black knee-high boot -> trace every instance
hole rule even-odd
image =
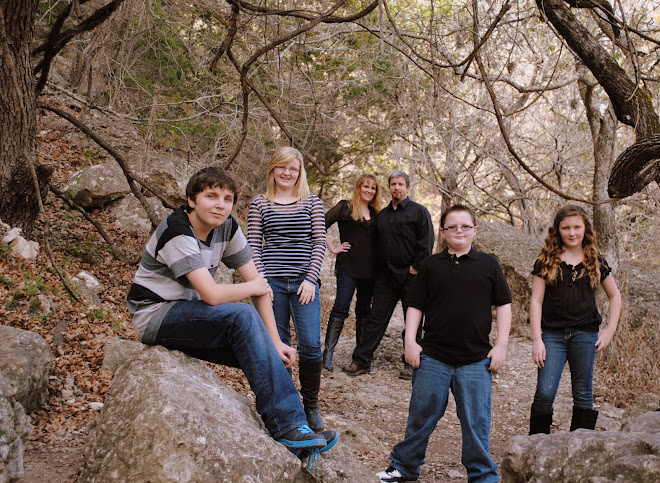
[[[308,424],[315,433],[324,430],[324,424],[318,408],[318,396],[320,388],[321,375],[323,366],[323,361],[306,361],[301,359],[299,363],[299,378],[301,387],[300,392],[302,396],[304,408]]]
[[[582,428],[592,430],[594,431],[599,412],[595,410],[591,409],[581,408],[573,406],[573,410],[570,431]]]
[[[325,348],[323,354],[323,367],[332,372],[334,368],[333,363],[333,356],[334,350],[339,338],[344,325],[344,320],[338,319],[331,316],[328,321],[325,339]]]
[[[532,409],[530,415],[530,426],[529,435],[537,434],[539,433],[546,434],[550,434],[550,428],[552,423],[553,413],[546,414],[542,414]]]
[[[368,320],[367,318],[361,318],[356,320],[356,345],[360,345],[363,337],[365,325],[366,327]]]

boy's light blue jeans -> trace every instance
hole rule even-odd
[[[177,303],[169,310],[156,338],[156,344],[172,349],[179,350],[197,358],[242,369],[256,397],[256,408],[272,437],[276,439],[292,429],[307,423],[300,397],[286,368],[279,356],[260,316],[253,306],[242,303],[226,303],[215,306],[208,305],[202,301],[183,301]]]
[[[390,455],[393,467],[409,478],[419,478],[421,466],[425,461],[426,451],[430,435],[445,412],[448,402],[449,390],[453,393],[456,403],[457,414],[461,423],[462,439],[462,462],[467,470],[469,482],[491,483],[499,481],[496,464],[489,455],[489,439],[491,415],[491,396],[492,378],[489,370],[490,358],[468,365],[453,367],[422,354],[420,368],[413,372],[413,387],[405,436],[404,440],[395,445]]]
[[[570,368],[573,398],[575,407],[586,409],[593,409],[593,374],[595,359],[595,344],[599,333],[575,329],[566,329],[561,331],[543,332],[542,337],[546,350],[546,358],[543,368],[538,369],[537,387],[533,402],[532,409],[540,414],[549,414],[553,412],[553,404],[558,388],[563,370],[567,360]]]

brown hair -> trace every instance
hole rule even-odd
[[[363,173],[358,179],[355,185],[352,199],[349,203],[349,208],[352,218],[356,221],[363,221],[364,217],[360,209],[354,209],[355,206],[359,207],[361,201],[360,190],[364,181],[368,179],[373,181],[376,185],[376,192],[373,198],[368,205],[374,208],[375,212],[378,213],[381,208],[381,190],[378,182],[376,178],[373,174]]]
[[[541,277],[549,284],[555,284],[560,274],[561,254],[564,250],[559,228],[560,223],[565,219],[572,216],[579,216],[585,224],[585,232],[582,244],[584,255],[584,268],[578,276],[583,277],[586,268],[592,287],[596,287],[600,282],[601,277],[599,258],[600,254],[597,245],[597,235],[593,228],[585,210],[577,205],[568,205],[559,209],[555,216],[553,224],[549,227],[544,246],[538,259],[541,263]]]
[[[234,202],[235,204],[238,196],[236,184],[232,177],[222,168],[217,166],[210,166],[202,169],[192,175],[187,184],[186,189],[186,197],[196,202],[196,196],[208,188],[224,188],[234,193]],[[189,214],[193,209],[186,200],[185,208]]]
[[[444,230],[444,225],[446,218],[450,213],[460,211],[467,212],[470,216],[473,224],[476,226],[476,216],[474,212],[470,207],[460,204],[455,204],[446,209],[441,215],[440,224],[440,228]]]

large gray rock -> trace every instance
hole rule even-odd
[[[116,218],[115,225],[121,229],[135,232],[144,235],[150,234],[152,229],[152,225],[144,208],[135,196],[131,193],[111,205],[111,212]],[[173,210],[165,208],[158,198],[147,198],[146,200],[151,210],[155,212],[159,222],[166,218]]]
[[[512,293],[512,307],[513,311],[512,326],[520,328],[528,323],[528,313],[531,294],[531,272],[535,261],[540,253],[543,243],[542,239],[533,237],[510,225],[503,223],[492,223],[479,219],[478,224],[478,233],[473,243],[474,249],[491,254],[497,258],[505,275]]]
[[[180,353],[159,347],[139,348],[132,344],[113,344],[122,355],[117,355],[109,366],[120,366],[116,373],[111,391],[99,416],[91,428],[85,450],[85,464],[78,482],[147,481],[170,482],[236,482],[370,481],[374,479],[356,460],[350,449],[340,444],[315,464],[316,468],[312,474],[282,445],[271,439],[248,398],[238,394],[220,381],[206,364]],[[130,358],[123,366],[119,363],[123,357]]]
[[[13,389],[13,396],[25,409],[28,414],[44,405],[48,394],[48,377],[52,355],[46,341],[36,333],[6,326],[0,326],[0,341],[2,341],[2,350],[0,350],[0,369],[9,382]]]
[[[3,374],[0,367],[0,483],[19,481],[23,476],[23,459],[24,447],[31,433],[30,417],[26,415],[23,406],[15,399],[16,387]]]
[[[500,468],[503,482],[533,482],[538,483],[563,481],[586,482],[619,482],[654,483],[660,481],[660,412],[648,412],[634,419],[628,426],[629,430],[620,432],[579,430],[572,432],[560,432],[547,435],[517,436],[506,442]]]
[[[90,166],[73,174],[66,184],[62,191],[76,203],[84,208],[94,208],[101,207],[112,201],[122,197],[131,191],[121,167],[114,160],[107,163]]]
[[[141,175],[147,183],[159,191],[162,196],[173,206],[178,206],[185,203],[185,188],[189,178],[203,166],[193,166],[188,163],[185,156],[162,152],[155,153],[149,150],[145,156],[144,151],[138,149],[129,154],[131,168]]]

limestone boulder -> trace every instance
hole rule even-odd
[[[632,421],[638,416],[642,414],[660,409],[660,395],[649,393],[640,395],[636,400],[634,404],[625,410],[622,419],[622,429],[625,429],[629,424]]]
[[[146,212],[138,200],[133,194],[129,194],[111,205],[111,212],[115,217],[115,225],[121,229],[135,232],[144,235],[149,235],[152,229],[152,225]],[[146,198],[147,202],[151,210],[155,212],[159,222],[171,214],[172,210],[164,207],[162,203],[156,198]]]
[[[191,166],[184,156],[173,153],[157,152],[159,153],[149,152],[145,153],[139,150],[129,153],[132,168],[143,177],[145,181],[158,190],[169,203],[174,206],[178,206],[185,203],[185,189],[188,179],[202,166]]]
[[[0,367],[0,483],[14,482],[23,477],[23,457],[25,444],[30,436],[32,429],[29,416],[27,416],[23,407],[15,398],[16,388],[3,374]]]
[[[73,174],[64,187],[62,191],[76,203],[84,208],[97,208],[105,205],[112,201],[122,197],[130,192],[130,188],[121,168],[114,160],[106,163],[89,166]]]
[[[369,473],[357,463],[348,463],[342,459],[355,459],[350,449],[339,445],[318,461],[314,472],[309,472],[301,461],[269,436],[250,400],[219,381],[209,366],[184,354],[159,347],[142,347],[139,351],[135,345],[117,344],[117,349],[124,355],[116,355],[112,366],[117,367],[112,388],[98,417],[91,428],[85,450],[85,464],[78,482],[148,481],[169,482],[236,482],[369,481]],[[129,358],[122,366],[122,358]]]
[[[2,350],[0,350],[0,369],[13,389],[13,396],[23,407],[28,414],[44,405],[48,394],[48,377],[52,355],[46,341],[36,333],[6,326],[0,326],[0,339],[2,343]]]
[[[564,481],[622,482],[650,483],[660,481],[660,411],[644,413],[631,421],[626,432],[577,430],[573,432],[559,432],[548,435],[517,436],[506,442],[500,469],[503,482],[532,482],[539,483]]]
[[[531,293],[531,272],[535,261],[540,253],[543,243],[543,239],[530,236],[526,234],[519,229],[504,223],[492,223],[479,219],[478,223],[478,233],[473,243],[474,249],[491,254],[497,258],[507,279],[512,295],[512,303],[513,315],[512,326],[517,328],[526,327],[528,320],[528,312]]]

